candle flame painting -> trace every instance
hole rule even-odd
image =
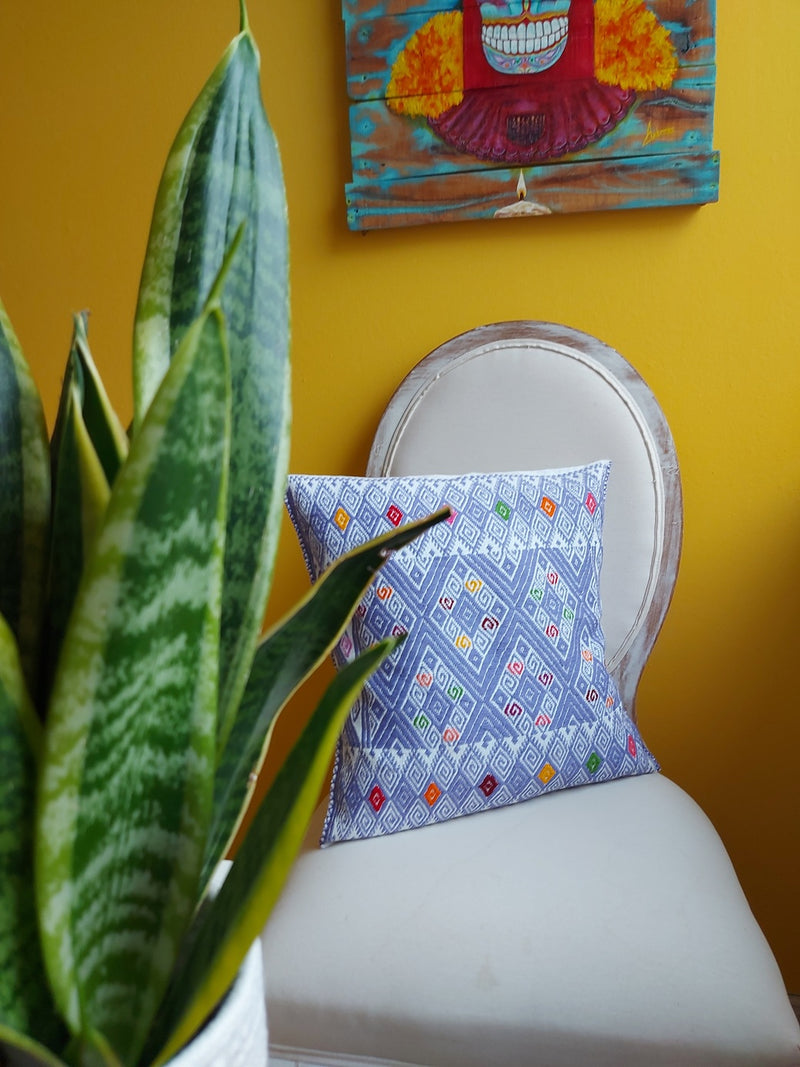
[[[493,218],[509,218],[527,215],[535,215],[550,214],[550,209],[541,204],[527,200],[527,188],[523,171],[520,171],[516,187],[516,200],[494,211]]]
[[[718,198],[719,155],[712,148],[715,71],[715,0],[402,0],[344,0],[353,179],[347,187],[348,221],[354,230],[445,221],[710,202]],[[516,205],[508,196],[516,181]]]

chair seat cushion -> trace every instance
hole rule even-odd
[[[320,1062],[389,1062],[437,1067],[604,1065],[800,1065],[800,1032],[773,955],[753,917],[719,837],[696,803],[661,774],[653,774],[562,791],[526,803],[391,836],[317,849],[319,825],[311,827],[308,840],[263,936],[270,1036],[277,1055]]]

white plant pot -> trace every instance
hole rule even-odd
[[[215,1014],[191,1042],[169,1061],[168,1067],[266,1067],[268,1056],[267,1026],[262,957],[260,941],[256,940],[249,951],[233,984]]]

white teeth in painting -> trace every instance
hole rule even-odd
[[[482,40],[484,45],[507,55],[530,54],[542,51],[559,43],[566,37],[568,29],[568,17],[560,17],[535,21],[528,20],[512,24],[484,23],[482,30]]]

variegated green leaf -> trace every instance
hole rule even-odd
[[[271,579],[288,458],[289,384],[288,347],[288,251],[286,205],[278,147],[263,108],[259,80],[259,59],[243,10],[243,29],[226,51],[183,124],[171,149],[159,187],[141,283],[134,335],[135,426],[139,423],[182,335],[203,304],[234,232],[244,222],[244,241],[224,287],[222,303],[229,329],[233,404],[232,449],[223,605],[220,720],[220,745],[227,739],[242,693],[262,621]]]
[[[89,409],[107,461],[103,464],[94,446],[84,418],[87,376],[85,371],[88,348],[83,355],[79,350],[86,345],[82,317],[76,316],[73,344],[65,375],[51,448],[53,484],[43,670],[43,693],[49,693],[68,618],[71,611],[85,562],[93,545],[97,530],[106,508],[110,493],[108,476],[115,477],[123,457],[120,450],[124,447],[101,414],[97,386],[92,385]]]
[[[227,990],[276,901],[304,837],[328,770],[331,754],[345,718],[364,682],[403,638],[389,638],[369,649],[335,676],[256,813],[219,894],[200,910],[189,944],[174,975],[166,1001],[148,1045],[148,1053],[159,1053],[156,1062],[161,1064],[192,1036]]]
[[[211,805],[215,756],[218,646],[229,434],[229,371],[222,315],[216,309],[203,315],[187,333],[118,476],[75,602],[59,662],[47,722],[39,793],[36,852],[37,894],[46,964],[58,1006],[74,1034],[105,1039],[126,1067],[135,1063],[172,968],[179,943],[194,905]]]
[[[203,877],[204,885],[236,833],[253,789],[253,772],[258,770],[268,745],[274,721],[287,700],[329,652],[346,625],[360,598],[388,556],[449,515],[445,509],[427,518],[392,531],[361,546],[341,557],[326,571],[292,612],[267,634],[257,649],[237,719],[220,761],[215,782],[214,812]]]
[[[5,308],[0,302],[0,483],[3,487],[0,502],[0,612],[8,622],[17,639],[29,688],[33,693],[38,677],[39,643],[44,594],[45,568],[50,501],[49,459],[47,433],[41,401]]]
[[[41,747],[41,725],[34,711],[24,680],[16,642],[6,622],[0,616],[0,1024],[42,1042],[53,1043],[63,1036],[44,972],[33,892],[33,835],[37,761]]]
[[[108,484],[112,485],[118,471],[128,452],[129,444],[127,436],[110,402],[98,370],[91,355],[87,334],[87,317],[85,313],[74,316],[74,331],[69,363],[67,378],[75,383],[81,403],[81,413],[89,437],[102,467]]]

